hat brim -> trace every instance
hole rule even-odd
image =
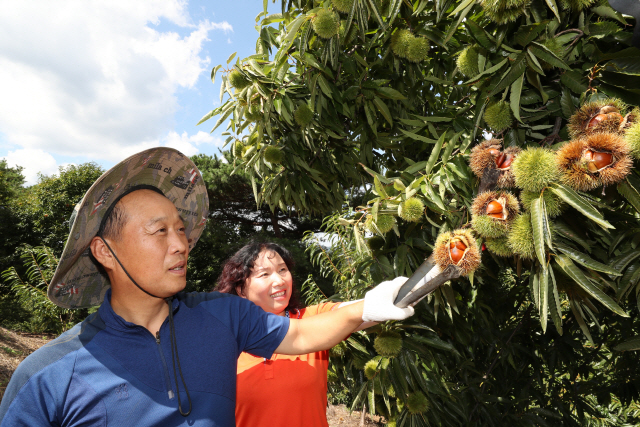
[[[185,222],[190,250],[194,247],[204,228],[208,214],[208,198],[207,191],[199,170],[189,158],[175,149],[164,147],[159,147],[143,151],[124,160],[106,172],[91,186],[78,206],[75,219],[55,273],[48,287],[48,298],[62,308],[85,308],[101,304],[105,293],[110,286],[108,279],[101,273],[90,255],[89,245],[98,232],[102,220],[110,203],[133,186],[150,185],[160,189],[168,199],[172,201]]]

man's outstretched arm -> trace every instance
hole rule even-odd
[[[390,320],[402,320],[413,315],[413,307],[399,308],[392,304],[398,291],[407,278],[399,277],[391,281],[381,283],[366,294],[364,300],[344,306],[339,309],[327,312],[300,320],[291,319],[289,329],[284,339],[274,353],[287,354],[304,354],[328,349],[334,346],[360,327],[363,322],[380,322]]]

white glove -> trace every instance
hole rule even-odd
[[[413,315],[414,311],[413,307],[400,308],[394,305],[394,301],[401,287],[408,279],[402,276],[389,281],[383,282],[365,294],[363,312],[362,318],[364,322],[383,322],[389,320],[403,320]]]

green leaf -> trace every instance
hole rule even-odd
[[[548,268],[542,268],[540,272],[539,288],[540,296],[540,305],[539,309],[540,313],[540,320],[543,332],[546,332],[548,322],[549,300],[548,302],[549,293],[548,278],[549,280]]]
[[[574,314],[575,318],[579,325],[582,331],[592,345],[596,345],[595,344],[584,319],[584,314],[580,306],[580,303],[572,299],[569,300],[571,309]]]
[[[619,276],[623,275],[619,271],[614,269],[607,265],[592,259],[592,258],[585,254],[568,246],[558,242],[555,242],[555,247],[561,252],[580,264],[588,268],[593,270],[602,272],[614,276]]]
[[[218,65],[212,69],[210,77],[211,79],[212,84],[216,83],[215,82],[215,77],[217,72],[221,67],[223,65]]]
[[[563,335],[562,324],[562,314],[558,291],[557,290],[557,286],[553,270],[554,269],[550,267],[548,270],[551,281],[549,288],[549,297],[548,295],[550,313],[554,324],[559,335]]]
[[[389,124],[391,126],[393,126],[393,120],[391,116],[391,114],[387,106],[380,98],[376,97],[375,96],[373,101],[375,105]]]
[[[624,58],[615,59],[607,63],[614,65],[619,73],[634,75],[640,75],[640,57],[622,57]]]
[[[406,98],[403,94],[396,90],[392,88],[386,87],[379,87],[375,89],[376,94],[380,95],[382,97],[395,100],[401,100],[406,99]]]
[[[508,58],[505,58],[504,60],[484,71],[478,75],[472,78],[465,82],[463,83],[465,84],[469,84],[474,82],[478,80],[482,77],[489,75],[491,75],[499,70],[508,62]]]
[[[590,10],[603,17],[608,18],[614,19],[620,22],[624,25],[628,25],[622,14],[616,11],[608,5],[604,4],[591,8]]]
[[[524,47],[530,43],[538,37],[540,33],[544,31],[547,27],[548,20],[543,23],[538,23],[530,25],[525,25],[520,27],[513,37],[515,42]]]
[[[540,196],[531,203],[531,220],[533,235],[534,247],[538,260],[543,267],[546,265],[546,258],[544,236],[544,200],[541,194]],[[544,291],[546,294],[546,287]],[[542,289],[541,291],[540,290],[542,296]],[[546,268],[545,273],[546,275]]]
[[[610,264],[613,269],[617,271],[621,271],[625,269],[628,265],[640,256],[640,251],[633,249],[628,252],[621,254],[621,255],[610,260]]]
[[[561,108],[563,115],[566,119],[570,118],[575,112],[575,106],[572,98],[570,93],[568,89],[563,87],[562,89],[562,93],[560,101]]]
[[[626,179],[619,183],[617,187],[618,187],[618,192],[633,206],[636,211],[640,213],[640,192]]]
[[[559,58],[550,50],[545,46],[537,42],[533,42],[529,49],[535,56],[556,67],[567,70],[571,70],[572,69]]]
[[[389,197],[386,192],[384,188],[377,175],[374,175],[374,184],[376,191],[380,197],[387,198]]]
[[[615,352],[616,351],[629,351],[640,350],[640,336],[635,337],[621,343],[614,347]]]
[[[585,199],[572,189],[561,184],[557,183],[552,183],[550,189],[558,196],[581,213],[591,220],[595,222],[602,227],[606,229],[614,229],[615,227],[605,220],[599,212]]]
[[[510,100],[510,106],[515,118],[519,121],[522,122],[520,115],[520,100],[521,92],[524,80],[524,73],[511,85]]]
[[[393,183],[393,179],[389,179],[378,173],[369,168],[363,164],[359,163],[361,167],[363,167],[367,173],[381,181],[382,183],[389,184]]]
[[[227,62],[228,65],[233,59],[235,57],[237,52],[235,52],[231,54],[228,58],[226,62]]]
[[[572,261],[570,258],[564,255],[560,255],[556,257],[556,261],[565,273],[590,295],[601,303],[610,310],[623,317],[629,317],[627,313],[609,296],[602,291],[598,286],[594,285]]]
[[[587,91],[588,87],[582,82],[583,76],[579,73],[575,71],[571,70],[572,71],[567,71],[561,75],[561,83],[570,89],[570,90],[579,95]]]
[[[523,52],[519,54],[513,62],[509,71],[505,76],[493,89],[488,96],[492,96],[500,92],[509,86],[515,81],[522,76],[523,76],[526,69],[526,53]]]
[[[547,4],[554,14],[558,21],[558,22],[562,22],[557,5],[555,1],[556,0],[545,0]]]
[[[490,51],[496,51],[495,42],[491,36],[479,25],[473,20],[469,19],[465,22],[468,29],[471,34],[481,46]]]
[[[425,174],[428,175],[431,171],[437,160],[442,147],[446,136],[446,131],[440,137],[436,143],[430,155],[426,166],[425,167]]]
[[[400,131],[409,137],[415,140],[416,140],[431,144],[437,144],[437,141],[433,139],[427,138],[423,136],[418,135],[412,132],[407,131],[403,129],[399,129]]]
[[[476,1],[474,0],[465,0],[454,9],[449,15],[450,17],[457,14],[458,13],[466,8],[470,5]]]

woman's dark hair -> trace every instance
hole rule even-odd
[[[281,256],[292,275],[295,263],[289,251],[276,243],[253,242],[246,245],[239,250],[230,258],[225,263],[221,274],[218,278],[216,286],[213,290],[218,292],[239,295],[237,290],[238,286],[243,294],[256,260],[261,252],[276,253]],[[292,286],[292,293],[286,310],[295,310],[304,307],[300,301],[299,297],[299,293],[294,278]]]

